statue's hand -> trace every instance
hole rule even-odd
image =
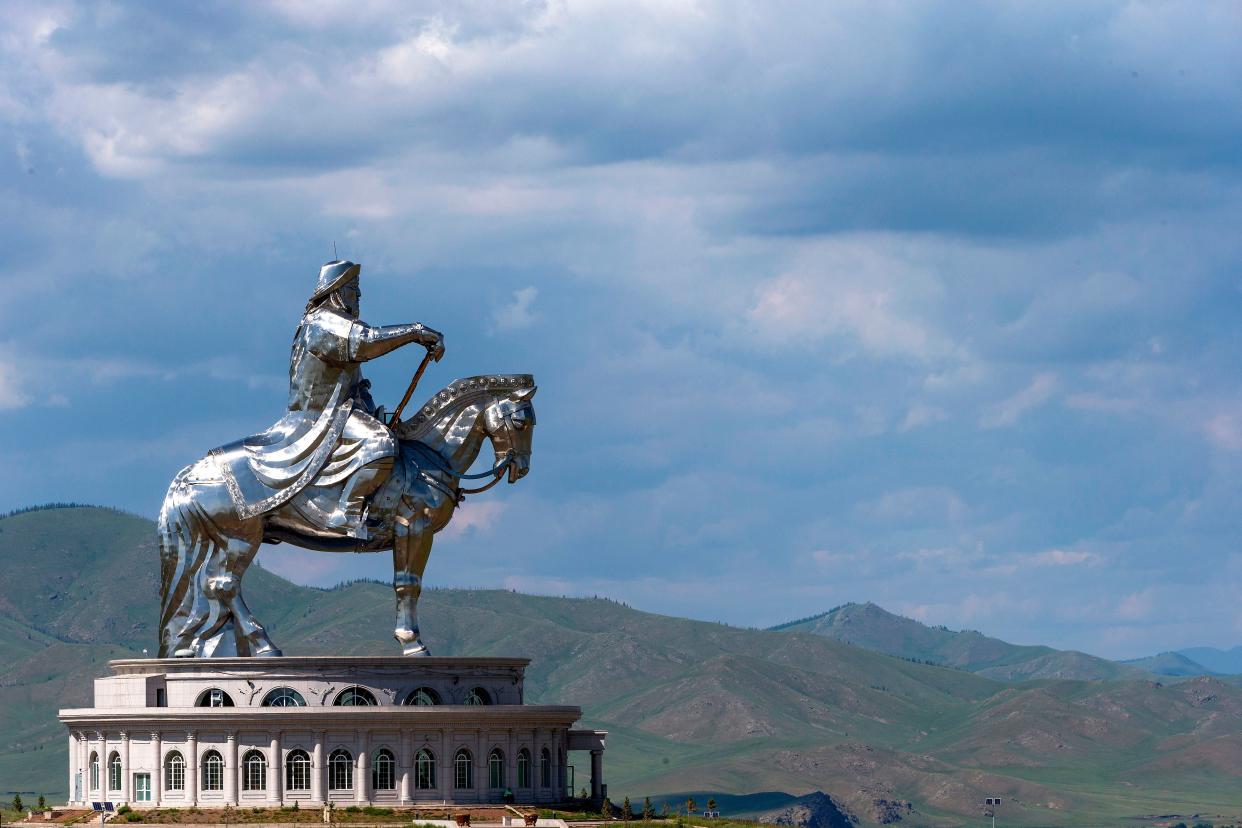
[[[437,332],[435,335],[436,339],[434,343],[427,346],[429,353],[433,356],[434,361],[439,362],[445,354],[444,335]]]

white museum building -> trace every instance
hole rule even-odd
[[[110,661],[113,675],[95,680],[93,707],[60,710],[60,720],[68,727],[71,804],[111,801],[136,807],[203,807],[292,805],[462,805],[511,801],[521,804],[553,804],[574,796],[573,750],[590,752],[590,794],[597,803],[606,793],[601,773],[606,732],[572,728],[582,715],[579,707],[523,704],[525,658],[283,657],[277,658],[131,659]]]

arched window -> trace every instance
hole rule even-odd
[[[286,789],[292,791],[302,791],[309,790],[311,786],[311,759],[305,750],[295,749],[288,754],[286,760]]]
[[[436,788],[436,767],[434,754],[428,749],[424,748],[416,752],[415,760],[416,778],[415,776],[416,790],[432,790]]]
[[[221,754],[213,749],[203,755],[201,766],[201,790],[206,791],[223,791],[224,764]]]
[[[262,706],[282,707],[287,706],[307,706],[304,697],[299,693],[291,688],[283,687],[279,687],[268,692],[265,696],[262,702]]]
[[[185,761],[180,752],[173,750],[166,755],[164,762],[165,791],[182,791],[185,787]]]
[[[454,760],[454,788],[459,789],[470,789],[474,788],[473,779],[473,764],[470,752],[463,747],[457,751]]]
[[[342,749],[337,749],[330,754],[329,761],[329,790],[349,790],[353,788],[353,758],[349,751]]]
[[[99,789],[100,781],[100,760],[97,752],[92,751],[90,755],[89,764],[89,785],[90,789],[95,790]]]
[[[435,690],[429,687],[419,687],[406,696],[404,704],[414,706],[432,706],[441,704],[441,697]]]
[[[243,756],[243,791],[259,791],[266,790],[267,762],[262,752],[258,750],[250,750]]]
[[[339,706],[377,706],[377,702],[375,696],[368,690],[364,688],[356,686],[352,686],[345,689],[335,698],[334,705]]]
[[[540,761],[540,783],[541,787],[546,788],[552,787],[551,764],[551,755],[549,749],[545,747],[541,750]]]
[[[108,763],[108,791],[120,791],[122,780],[122,766],[120,757],[118,753],[114,752],[109,756]]]
[[[380,749],[373,755],[371,782],[373,790],[382,791],[395,790],[395,757],[388,749]]]
[[[517,788],[532,788],[531,779],[531,756],[527,749],[523,748],[519,750],[517,757]]]
[[[199,696],[195,706],[200,707],[233,707],[234,703],[231,697],[223,690],[216,688],[211,688],[202,692]]]
[[[481,687],[474,687],[469,692],[464,700],[464,704],[469,705],[491,705],[491,698],[487,691]]]
[[[505,782],[504,777],[504,756],[502,751],[498,748],[494,748],[491,752],[488,759],[489,775],[489,783],[490,787],[495,789],[504,787]]]

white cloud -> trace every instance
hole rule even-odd
[[[1044,404],[1051,398],[1057,389],[1058,381],[1056,375],[1050,372],[1043,372],[1035,376],[1029,385],[1012,396],[990,407],[980,418],[980,425],[985,428],[996,428],[1012,426],[1027,412]]]
[[[6,356],[0,356],[0,410],[10,410],[22,408],[31,403],[31,397],[25,390],[19,374],[14,365]]]
[[[1028,563],[1037,566],[1051,566],[1058,567],[1097,563],[1101,560],[1099,556],[1093,553],[1082,550],[1054,548],[1029,556]]]
[[[844,337],[856,343],[871,355],[922,361],[954,354],[953,344],[932,326],[928,318],[942,291],[936,278],[890,249],[893,243],[879,236],[816,242],[802,246],[784,273],[761,284],[749,315],[753,324],[768,340],[784,344],[816,342],[833,337]]]
[[[513,331],[528,328],[534,323],[538,316],[532,309],[533,304],[538,295],[538,290],[533,285],[514,291],[512,301],[497,309],[493,313],[493,323],[495,328],[500,331]]]
[[[1203,428],[1210,441],[1218,447],[1231,451],[1242,449],[1242,419],[1232,414],[1221,413],[1211,418],[1204,424]]]
[[[1127,621],[1140,621],[1149,617],[1155,608],[1155,593],[1153,588],[1145,588],[1145,589],[1125,595],[1117,606],[1116,615],[1119,619]]]

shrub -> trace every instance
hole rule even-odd
[[[132,812],[132,810],[128,804],[123,804],[115,811],[119,815],[124,815],[128,814]]]
[[[47,809],[45,798],[41,793],[38,798],[37,807],[38,811],[42,811]]]
[[[362,812],[370,816],[387,816],[395,814],[392,808],[369,806],[363,807]]]
[[[349,806],[342,810],[346,813],[355,814],[362,813],[362,809],[357,806]]]

